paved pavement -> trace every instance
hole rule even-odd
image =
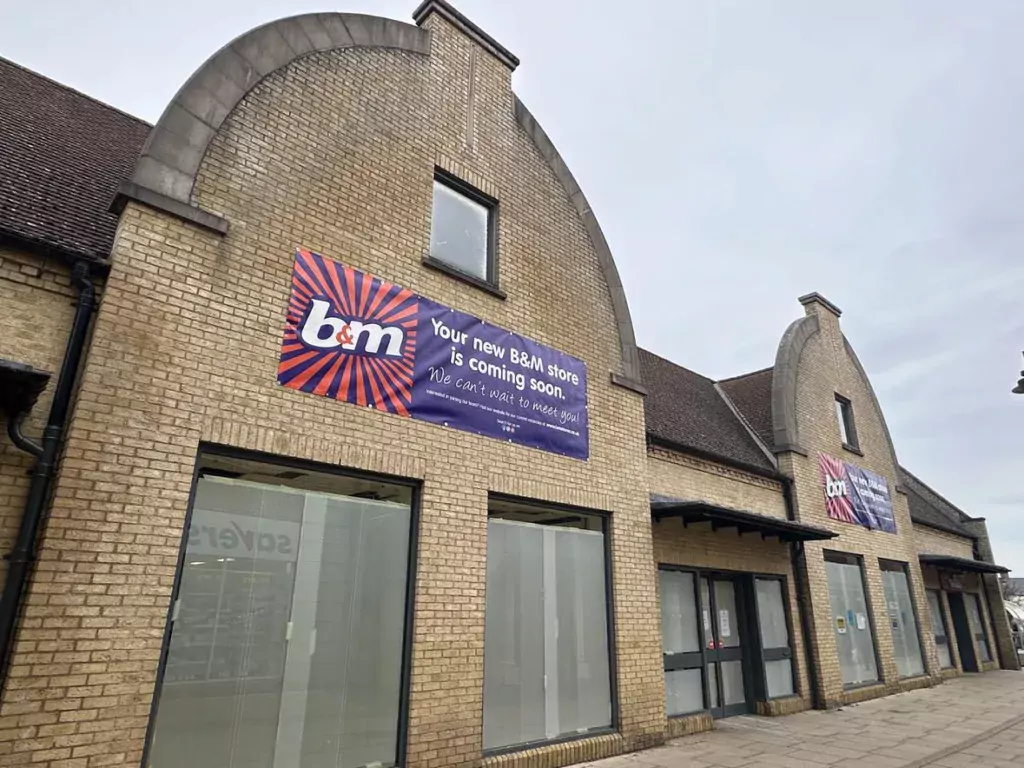
[[[954,679],[934,688],[900,694],[830,711],[811,711],[778,718],[746,716],[717,721],[717,730],[671,741],[662,747],[591,763],[592,768],[816,768],[849,765],[870,768],[1024,768],[1024,672],[998,671]]]

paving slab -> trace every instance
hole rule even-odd
[[[630,755],[587,764],[589,768],[825,768],[856,762],[857,768],[1011,768],[1024,768],[1024,672],[995,671],[951,679],[939,685],[828,711],[810,711],[782,717],[741,716],[717,721],[715,730],[670,741],[666,745]]]

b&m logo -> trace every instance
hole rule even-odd
[[[850,494],[848,474],[845,464],[840,460],[825,454],[819,454],[819,459],[821,478],[825,498],[826,512],[830,517],[852,523],[857,523]]]
[[[408,290],[304,250],[296,253],[286,325],[277,380],[286,387],[408,416],[411,403],[419,306],[417,296]]]
[[[847,496],[847,489],[845,480],[833,478],[831,475],[826,474],[825,481],[825,491],[826,495],[829,499]]]
[[[346,351],[354,351],[361,350],[370,354],[381,354],[383,345],[383,354],[394,357],[401,357],[404,337],[404,331],[398,326],[385,327],[375,323],[366,323],[356,320],[349,320],[329,315],[334,309],[330,300],[312,299],[312,307],[300,325],[300,337],[303,343],[313,348],[326,349],[339,348]]]

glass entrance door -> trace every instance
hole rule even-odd
[[[713,717],[723,717],[750,712],[747,679],[744,667],[744,649],[743,644],[744,618],[739,607],[744,603],[738,598],[739,586],[738,580],[732,576],[710,575],[701,577],[701,599],[709,708]]]

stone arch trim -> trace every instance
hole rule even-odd
[[[799,365],[805,345],[811,337],[819,331],[819,319],[813,315],[807,315],[791,323],[783,335],[778,348],[773,373],[771,400],[772,408],[774,451],[778,453],[792,451],[807,456],[807,451],[799,444],[798,425],[796,414],[797,382]]]
[[[192,194],[197,173],[210,143],[220,127],[238,104],[262,79],[299,58],[313,53],[353,47],[379,47],[430,55],[430,32],[416,26],[385,18],[359,14],[335,13],[314,13],[281,19],[250,30],[226,45],[210,57],[178,91],[148,136],[129,181],[122,184],[112,206],[114,213],[122,210],[127,200],[133,199],[222,234],[227,231],[227,222],[221,217],[201,209],[192,202]]]
[[[519,98],[513,95],[515,119],[525,131],[544,159],[565,191],[581,219],[596,252],[602,272],[609,290],[620,341],[621,372],[611,372],[612,383],[645,395],[647,391],[642,384],[635,336],[627,301],[614,259],[594,212],[577,182],[544,130]]]
[[[865,384],[873,406],[881,422],[892,460],[895,474],[896,490],[902,490],[902,486],[899,482],[898,463],[894,446],[885,417],[870,380],[857,355],[849,341],[844,334],[843,342],[846,353],[854,365],[859,375]]]

